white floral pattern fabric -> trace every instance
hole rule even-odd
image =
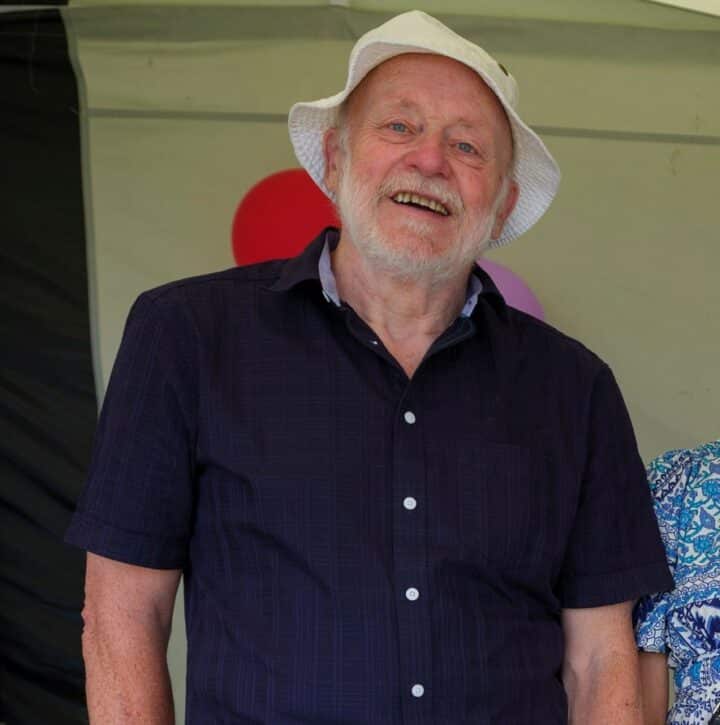
[[[637,604],[634,611],[636,638],[641,651],[667,652],[669,666],[674,669],[676,700],[667,717],[667,725],[707,725],[720,702],[720,440],[689,450],[668,451],[649,465],[648,474],[660,530],[667,552],[668,562],[676,583],[675,590],[643,597]]]

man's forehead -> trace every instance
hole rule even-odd
[[[352,92],[349,97],[364,96],[372,90],[375,101],[390,98],[413,100],[413,91],[425,81],[432,83],[442,78],[445,82],[436,90],[440,93],[449,88],[458,88],[458,97],[472,97],[501,107],[500,101],[478,73],[466,65],[454,59],[442,55],[427,53],[405,53],[393,57],[383,62],[371,70]]]
[[[360,104],[365,111],[369,110],[367,105],[368,97],[372,95],[372,106],[379,112],[392,109],[412,111],[422,111],[422,105],[416,98],[418,85],[434,70],[450,75],[454,78],[446,84],[453,92],[454,100],[465,101],[462,116],[455,120],[455,124],[470,127],[487,124],[491,115],[499,114],[507,125],[506,113],[496,95],[475,71],[457,60],[433,53],[403,53],[387,60],[375,67],[352,92],[348,99],[348,109]],[[438,88],[440,94],[446,88]],[[508,124],[507,132],[511,136]]]
[[[455,75],[459,79],[466,78],[485,86],[483,80],[473,69],[457,60],[449,57],[434,53],[409,52],[397,55],[384,61],[370,71],[360,84],[365,84],[373,80],[378,83],[402,83],[405,76],[423,69],[440,69],[449,74]]]
[[[376,99],[375,108],[371,110],[380,113],[398,111],[412,115],[424,113],[425,109],[423,104],[400,93],[387,93]],[[483,106],[476,105],[469,108],[467,114],[453,118],[453,125],[460,127],[471,128],[481,125],[487,125],[488,122],[487,113],[483,111]]]

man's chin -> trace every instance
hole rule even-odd
[[[432,225],[420,223],[384,225],[377,224],[371,227],[351,222],[358,221],[354,219],[344,226],[350,239],[362,258],[377,271],[400,279],[435,284],[467,272],[472,265],[474,258],[467,265],[463,264],[454,251],[461,239],[448,239],[438,242],[437,235],[433,233]]]
[[[456,271],[451,259],[445,254],[440,254],[429,245],[401,247],[385,244],[376,243],[361,249],[361,253],[374,268],[393,277],[409,281],[423,281],[436,282],[443,281],[453,276]]]

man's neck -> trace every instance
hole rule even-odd
[[[431,344],[457,317],[464,305],[469,270],[440,284],[429,278],[410,279],[395,276],[373,266],[371,262],[362,256],[351,242],[342,238],[332,255],[332,266],[339,295],[373,330],[410,377],[418,366]]]

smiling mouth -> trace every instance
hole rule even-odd
[[[448,216],[450,213],[448,209],[436,200],[413,193],[405,192],[400,192],[390,197],[394,202],[399,204],[408,205],[426,211],[438,214],[442,216]]]

